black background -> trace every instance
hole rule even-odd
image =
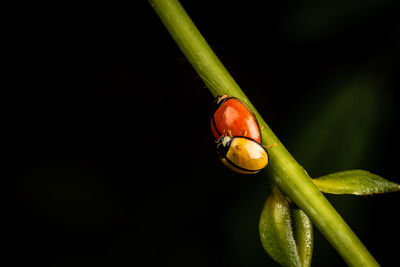
[[[2,260],[9,266],[268,266],[276,265],[263,250],[258,235],[258,218],[268,192],[269,181],[260,175],[237,175],[223,168],[215,154],[215,144],[209,128],[209,113],[213,98],[178,48],[146,1],[135,1],[129,6],[38,5],[9,7],[3,41],[5,45],[1,111],[2,135],[2,188],[5,204],[3,211],[2,243],[6,246]],[[399,183],[398,152],[399,77],[394,68],[398,61],[399,21],[395,3],[387,1],[329,1],[325,3],[310,0],[305,2],[279,1],[260,6],[250,3],[223,1],[182,1],[183,5],[218,56],[286,147],[313,177],[345,169],[365,169]],[[395,266],[399,246],[398,215],[399,193],[371,197],[327,196],[382,266]],[[343,266],[344,262],[316,229],[313,266]],[[332,103],[336,124],[330,125],[324,117],[313,119],[335,100],[338,92],[347,92],[354,84],[358,86],[344,101],[351,104],[348,110]],[[364,112],[361,99],[371,96]]]

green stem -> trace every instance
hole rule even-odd
[[[169,32],[214,96],[225,94],[237,97],[246,102],[256,115],[262,129],[263,145],[277,144],[269,150],[270,162],[265,172],[283,192],[299,206],[312,220],[317,227],[350,266],[379,266],[375,260],[351,229],[313,183],[303,168],[296,161],[286,149],[271,130],[219,60],[177,0],[149,0],[149,2],[163,22]]]

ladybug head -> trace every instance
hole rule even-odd
[[[225,154],[227,150],[229,147],[230,143],[232,139],[228,136],[222,135],[217,142],[217,153],[220,157]]]

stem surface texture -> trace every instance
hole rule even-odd
[[[169,32],[209,89],[213,96],[226,94],[240,98],[250,107],[255,114],[261,127],[263,144],[267,146],[276,143],[276,145],[269,149],[270,161],[264,173],[293,201],[308,215],[316,226],[350,266],[380,266],[351,229],[328,201],[312,182],[305,170],[297,162],[286,149],[272,131],[216,56],[183,8],[177,0],[149,0],[149,2],[158,15]]]

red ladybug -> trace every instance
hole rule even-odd
[[[211,120],[211,126],[214,137],[218,140],[222,136],[244,136],[252,139],[261,144],[261,134],[258,122],[254,114],[244,102],[235,97],[229,97],[226,95],[216,97]]]

